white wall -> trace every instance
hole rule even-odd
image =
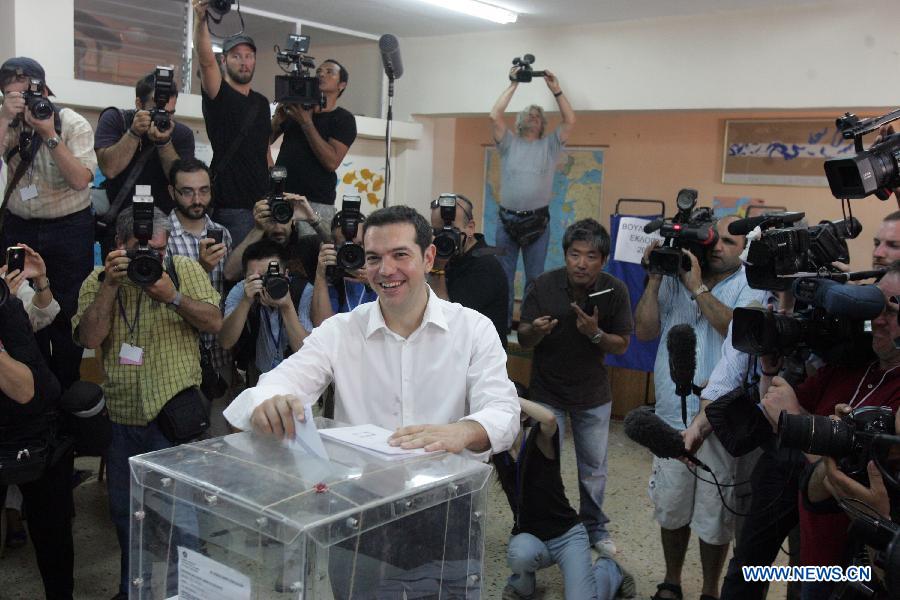
[[[0,60],[4,60],[15,55],[15,3],[9,0],[0,1]]]
[[[312,33],[310,53],[315,56],[317,65],[330,58],[338,61],[349,71],[349,84],[339,101],[339,105],[357,115],[379,118],[381,114],[381,87],[383,72],[377,41],[339,45],[318,45],[315,41],[315,34]]]
[[[487,113],[505,85],[511,59],[527,52],[537,56],[535,67],[553,69],[576,110],[616,110],[742,108],[795,108],[896,105],[900,99],[900,39],[888,24],[897,9],[896,0],[871,0],[864,2],[827,2],[811,8],[778,9],[538,30],[526,30],[424,38],[405,38],[400,41],[405,71],[397,86],[396,107],[399,119],[411,114],[436,114]],[[509,110],[518,110],[531,103],[553,106],[544,82],[538,80],[520,87]]]

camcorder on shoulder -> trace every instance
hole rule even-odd
[[[162,277],[163,271],[162,261],[158,252],[149,246],[149,240],[153,237],[154,203],[153,198],[150,192],[150,186],[136,186],[136,194],[133,199],[133,234],[139,244],[138,248],[127,250],[127,256],[130,260],[127,269],[127,277],[138,286],[144,287],[152,285]]]
[[[287,104],[298,104],[308,110],[316,106],[326,107],[326,99],[324,95],[319,89],[319,81],[314,71],[316,67],[313,57],[307,54],[309,47],[310,40],[309,36],[289,33],[286,48],[282,49],[276,45],[274,48],[276,60],[279,66],[288,75],[277,75],[275,79],[275,102]]]
[[[644,228],[644,233],[652,233],[658,231],[664,240],[661,246],[652,250],[649,256],[647,268],[650,273],[672,276],[677,276],[681,273],[690,271],[691,265],[690,258],[682,250],[690,250],[697,258],[701,269],[706,267],[707,261],[706,252],[717,243],[719,238],[716,228],[716,221],[711,208],[705,207],[696,208],[698,193],[695,189],[686,188],[679,191],[676,200],[678,211],[676,215],[669,219],[661,218],[650,222]]]
[[[510,75],[510,80],[522,83],[526,83],[531,82],[534,77],[545,77],[545,71],[541,70],[534,70],[532,65],[535,60],[534,54],[525,54],[521,57],[516,57],[511,61],[514,66],[520,67],[518,71]]]
[[[900,109],[882,116],[861,120],[854,114],[847,112],[836,120],[837,127],[844,139],[853,139],[856,155],[848,158],[826,160],[824,164],[826,176],[833,195],[839,199],[860,199],[872,194],[882,200],[887,200],[895,188],[900,187],[900,133],[892,134],[866,150],[863,148],[862,137],[900,118]]]
[[[336,265],[329,265],[326,269],[326,279],[333,283],[342,280],[346,272],[358,270],[365,265],[365,253],[362,246],[354,242],[358,232],[359,226],[363,219],[361,211],[361,198],[357,196],[345,196],[342,201],[342,208],[338,216],[339,227],[345,240],[337,249]]]
[[[443,225],[442,229],[434,229],[434,237],[433,242],[436,248],[437,257],[443,259],[449,259],[459,254],[463,247],[465,235],[454,225],[457,207],[457,194],[441,194],[437,201]]]
[[[170,66],[157,66],[155,72],[154,97],[154,107],[150,112],[151,120],[159,132],[166,132],[171,126],[171,118],[169,113],[166,108],[173,94],[175,85],[174,76],[174,67]]]
[[[282,166],[274,166],[270,169],[269,184],[268,201],[271,217],[275,222],[283,224],[289,223],[293,219],[294,209],[292,203],[285,198],[285,184],[287,176],[287,169]]]
[[[23,95],[27,108],[33,117],[38,120],[46,120],[52,117],[54,113],[54,107],[50,100],[43,96],[44,83],[41,79],[31,78],[28,87],[23,93]]]
[[[262,279],[262,285],[270,297],[274,300],[279,300],[288,294],[290,289],[290,283],[289,279],[285,274],[281,272],[280,263],[277,261],[270,261],[268,265],[266,273]]]

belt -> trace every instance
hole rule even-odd
[[[526,217],[541,213],[545,214],[549,214],[549,207],[542,207],[534,210],[518,211],[511,210],[501,206],[499,208],[501,212],[521,217]]]
[[[90,213],[93,207],[89,206],[87,207],[59,217],[49,218],[26,218],[16,215],[7,209],[7,218],[17,219],[23,223],[38,224],[48,224],[57,223],[72,218],[73,216],[77,216],[83,213]]]

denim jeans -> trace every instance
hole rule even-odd
[[[508,234],[503,225],[502,221],[498,216],[496,229],[495,246],[498,251],[497,257],[506,274],[509,288],[509,325],[511,325],[513,312],[513,304],[515,292],[514,283],[520,248],[521,248],[525,275],[525,284],[524,291],[527,292],[532,281],[544,272],[549,240],[549,224],[542,235],[529,245],[522,247]],[[518,221],[524,218],[509,214],[505,218],[511,221]]]
[[[547,405],[543,405],[553,412],[557,419],[561,447],[565,435],[566,415],[571,419],[579,478],[579,514],[588,533],[591,544],[609,537],[607,526],[609,520],[602,510],[608,471],[608,448],[609,426],[612,402],[590,409],[568,411]]]
[[[507,556],[508,564],[513,573],[508,580],[508,584],[523,596],[529,597],[535,590],[535,571],[555,564],[559,565],[563,577],[565,596],[566,600],[584,600],[597,598],[591,563],[591,554],[587,533],[583,525],[578,524],[559,537],[544,541],[528,533],[521,533],[512,537],[508,545]]]
[[[133,456],[172,447],[173,445],[161,432],[154,421],[146,426],[132,426],[112,423],[112,440],[107,452],[107,478],[110,514],[116,530],[121,552],[120,561],[120,592],[128,593],[129,561],[130,503],[131,499],[130,488],[131,479],[128,459]],[[182,544],[196,549],[197,544],[196,539],[199,532],[196,516],[185,503],[177,503],[174,512],[174,521],[179,525],[173,538],[172,549]],[[145,580],[149,586],[149,574]]]
[[[237,247],[251,231],[255,225],[252,209],[215,208],[211,217],[213,221],[221,225],[227,229],[231,235],[232,239],[232,248]]]

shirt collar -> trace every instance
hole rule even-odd
[[[427,285],[428,295],[428,299],[422,321],[421,325],[410,336],[410,338],[429,324],[432,324],[446,331],[450,330],[449,329],[443,307],[444,302]],[[369,314],[365,337],[369,338],[375,333],[380,330],[391,331],[386,324],[380,306],[380,300],[376,299],[375,301],[362,305],[369,308]]]

